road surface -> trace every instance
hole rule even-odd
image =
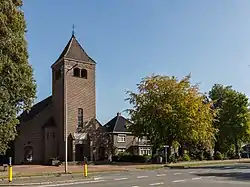
[[[188,169],[169,169],[149,170],[145,170],[129,172],[123,172],[114,174],[104,174],[97,176],[91,180],[74,181],[67,183],[44,185],[39,186],[42,187],[64,186],[79,187],[151,187],[155,186],[174,187],[235,187],[243,187],[250,186],[250,164],[234,164],[236,165],[218,166],[213,166],[199,167]]]

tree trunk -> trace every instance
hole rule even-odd
[[[237,157],[239,154],[239,148],[237,138],[235,138],[235,151]]]
[[[185,145],[181,144],[178,149],[178,153],[180,157],[181,155],[181,158],[184,154],[184,146]]]
[[[171,151],[173,140],[172,138],[169,138],[167,144],[168,145],[167,152],[167,162],[170,162]]]
[[[156,155],[157,147],[158,146],[154,145],[152,147],[152,152],[151,159],[153,163],[157,161],[157,158],[153,157]]]
[[[214,153],[218,152],[216,151],[221,151],[220,148],[220,142],[217,136],[217,141],[215,142]]]

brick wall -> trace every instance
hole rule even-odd
[[[14,160],[15,164],[21,164],[24,160],[24,148],[27,146],[32,146],[33,148],[33,162],[36,163],[43,163],[45,155],[44,146],[44,131],[43,127],[42,127],[47,120],[51,117],[52,111],[52,106],[50,105],[41,112],[31,120],[20,124],[19,133],[15,140],[14,146],[15,152],[15,156]]]
[[[71,67],[75,64],[77,63],[77,67],[81,69],[86,69],[88,74],[87,75],[87,79],[79,77],[74,77],[73,74],[73,70],[70,71],[66,74],[65,79],[67,86],[67,100],[65,97],[63,101],[67,101],[68,124],[68,134],[70,133],[74,133],[76,130],[77,126],[78,108],[82,108],[83,110],[83,121],[85,122],[96,118],[96,101],[95,80],[95,65],[93,64],[85,64],[81,62],[80,63],[74,62],[76,61],[66,61],[65,63]]]

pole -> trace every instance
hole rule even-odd
[[[88,175],[88,167],[86,159],[84,162],[84,177],[87,177]]]
[[[8,174],[9,182],[12,182],[12,174],[13,176],[12,169],[12,157],[9,157],[9,167]]]
[[[65,173],[68,173],[68,140],[67,136],[68,132],[67,115],[67,82],[66,84],[67,76],[66,78],[67,74],[68,71],[66,70],[64,78],[65,90],[65,102],[64,100],[65,104]]]

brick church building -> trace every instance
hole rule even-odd
[[[66,46],[59,57],[51,67],[52,71],[52,95],[32,107],[30,111],[22,113],[19,118],[20,122],[17,128],[18,135],[14,143],[14,163],[17,164],[29,162],[38,163],[45,163],[54,158],[65,160],[65,138],[68,138],[68,161],[82,160],[84,156],[91,160],[98,160],[106,158],[104,143],[102,133],[104,128],[96,119],[96,91],[95,87],[96,73],[96,63],[83,49],[73,34]],[[67,123],[67,134],[65,134],[65,126]]]

